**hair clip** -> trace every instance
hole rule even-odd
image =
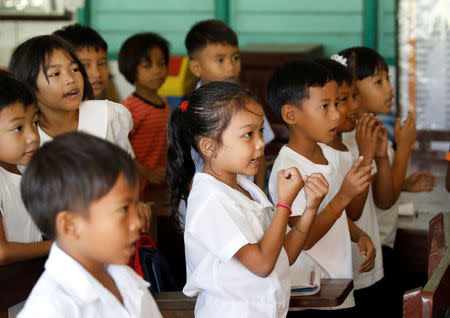
[[[347,59],[342,56],[338,54],[333,54],[330,58],[330,59],[335,61],[341,64],[346,67],[348,66],[347,63]]]
[[[188,106],[188,101],[184,101],[182,102],[180,107],[182,112],[185,112]]]

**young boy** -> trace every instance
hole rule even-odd
[[[117,94],[117,92],[112,92],[113,86],[109,78],[109,72],[107,54],[108,45],[107,44],[100,34],[90,27],[81,25],[77,23],[62,28],[62,29],[56,31],[52,34],[58,35],[71,44],[80,60],[83,64],[89,77],[89,81],[93,89],[95,98],[98,99],[108,99],[115,102],[119,101]]]
[[[356,305],[359,314],[366,316],[370,315],[376,316],[382,313],[378,310],[384,306],[373,307],[373,299],[383,293],[381,281],[384,275],[383,270],[381,243],[374,200],[387,206],[392,199],[391,172],[389,161],[385,159],[387,155],[387,134],[386,129],[374,115],[365,114],[356,126],[358,105],[356,88],[353,82],[352,74],[338,57],[332,56],[337,60],[327,59],[317,59],[316,62],[326,67],[331,73],[338,86],[339,105],[337,109],[340,114],[340,120],[336,136],[328,145],[339,151],[344,167],[344,171],[348,170],[361,154],[364,158],[364,163],[368,165],[375,161],[377,173],[373,175],[372,183],[367,190],[367,199],[361,202],[364,207],[361,214],[353,215],[347,209],[347,215],[364,231],[370,236],[376,249],[375,266],[371,271],[362,273],[358,271],[360,259],[356,244],[352,244],[353,282],[355,291],[354,293]],[[353,132],[354,138],[348,143],[343,143],[342,134],[347,132]]]
[[[302,251],[290,275],[295,275],[295,270],[302,270],[310,265],[321,268],[323,277],[334,278],[353,278],[351,250],[351,241],[356,242],[360,250],[362,260],[359,265],[359,271],[364,272],[371,270],[374,266],[375,250],[370,238],[348,218],[344,209],[369,186],[371,165],[362,165],[362,157],[358,159],[345,176],[338,151],[324,144],[333,140],[336,134],[340,116],[336,109],[338,102],[338,94],[337,85],[326,68],[316,63],[308,61],[293,61],[280,66],[272,75],[268,83],[267,96],[269,104],[288,127],[290,136],[289,143],[282,148],[274,164],[269,181],[269,191],[273,202],[277,202],[276,185],[276,175],[279,170],[294,166],[298,168],[304,177],[316,173],[322,173],[329,185],[329,192],[322,202],[305,245],[305,251]],[[291,224],[299,219],[305,208],[306,200],[305,194],[302,189],[292,204],[293,215]],[[336,307],[323,309],[348,309],[338,312],[331,312],[333,317],[340,314],[346,316],[353,312],[349,308],[355,306],[352,292],[342,305]],[[327,312],[319,312],[319,316],[326,316]],[[310,315],[318,315],[313,310]]]
[[[37,119],[34,97],[24,84],[13,78],[11,74],[0,70],[0,266],[43,256],[49,253],[51,242],[47,241],[43,242],[41,233],[36,226],[26,210],[20,194],[20,182],[22,178],[17,166],[27,165],[31,157],[39,146],[39,136],[36,125]],[[19,303],[9,309],[9,315],[14,316],[21,308],[23,304]]]
[[[233,30],[223,22],[219,20],[206,20],[198,23],[193,26],[188,33],[185,40],[185,45],[190,59],[189,66],[193,74],[200,78],[197,87],[212,81],[227,81],[235,83],[239,82],[239,76],[241,68],[241,62],[237,36]],[[264,159],[260,163],[259,169],[254,179],[255,184],[264,190],[264,186],[266,170]],[[274,134],[266,117],[264,117],[264,128],[263,135],[264,143],[267,144],[273,140]],[[200,159],[193,158],[197,161]]]
[[[135,85],[136,89],[134,93],[121,102],[132,114],[134,125],[130,135],[130,140],[142,173],[147,182],[160,185],[165,180],[166,160],[168,143],[167,138],[167,124],[170,111],[169,105],[166,99],[157,93],[158,89],[162,86],[168,75],[169,45],[165,39],[154,33],[141,33],[128,38],[121,47],[118,60],[120,71],[129,82]]]
[[[31,293],[19,317],[161,317],[154,301],[147,288],[149,284],[143,280],[126,265],[130,257],[134,252],[141,225],[137,210],[139,191],[139,173],[133,161],[125,151],[109,142],[84,133],[72,132],[57,137],[40,148],[33,157],[24,174],[21,184],[22,195],[25,205],[36,224],[47,237],[55,240],[46,263],[44,271]]]

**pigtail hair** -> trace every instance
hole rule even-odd
[[[191,154],[191,150],[193,143],[193,137],[188,125],[185,124],[186,120],[182,118],[188,114],[181,111],[180,107],[176,107],[171,113],[168,124],[168,139],[167,168],[167,178],[170,195],[170,209],[171,215],[175,221],[179,224],[185,223],[179,212],[180,201],[184,200],[187,205],[187,200],[190,184],[195,173],[195,166]]]

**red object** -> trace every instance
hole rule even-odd
[[[134,255],[130,257],[128,265],[135,270],[136,273],[144,279],[145,279],[139,259],[139,249],[142,247],[151,247],[156,248],[156,246],[151,237],[145,234],[142,234],[138,241],[137,241],[135,245],[136,249]]]
[[[183,101],[181,104],[181,108],[182,112],[185,112],[188,106],[188,101]]]
[[[279,203],[278,204],[277,202],[276,207],[281,207],[285,208],[289,211],[289,215],[293,214],[292,213],[291,207],[287,205]]]
[[[171,57],[169,58],[168,69],[168,76],[178,76],[180,71],[183,57]]]

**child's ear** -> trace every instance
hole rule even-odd
[[[283,104],[281,111],[281,115],[283,119],[284,122],[291,125],[295,124],[297,120],[297,115],[295,111],[296,106],[288,104],[284,105]]]
[[[201,72],[201,67],[199,61],[196,59],[190,59],[189,62],[189,67],[191,71],[196,77],[200,78]]]
[[[217,149],[217,145],[216,141],[211,138],[205,137],[200,137],[198,143],[198,147],[202,154],[207,157],[209,158],[213,158],[215,154]]]
[[[81,215],[79,214],[64,210],[58,213],[56,217],[56,222],[55,226],[56,230],[56,233],[60,236],[68,237],[72,239],[78,239],[80,230],[80,219]]]

